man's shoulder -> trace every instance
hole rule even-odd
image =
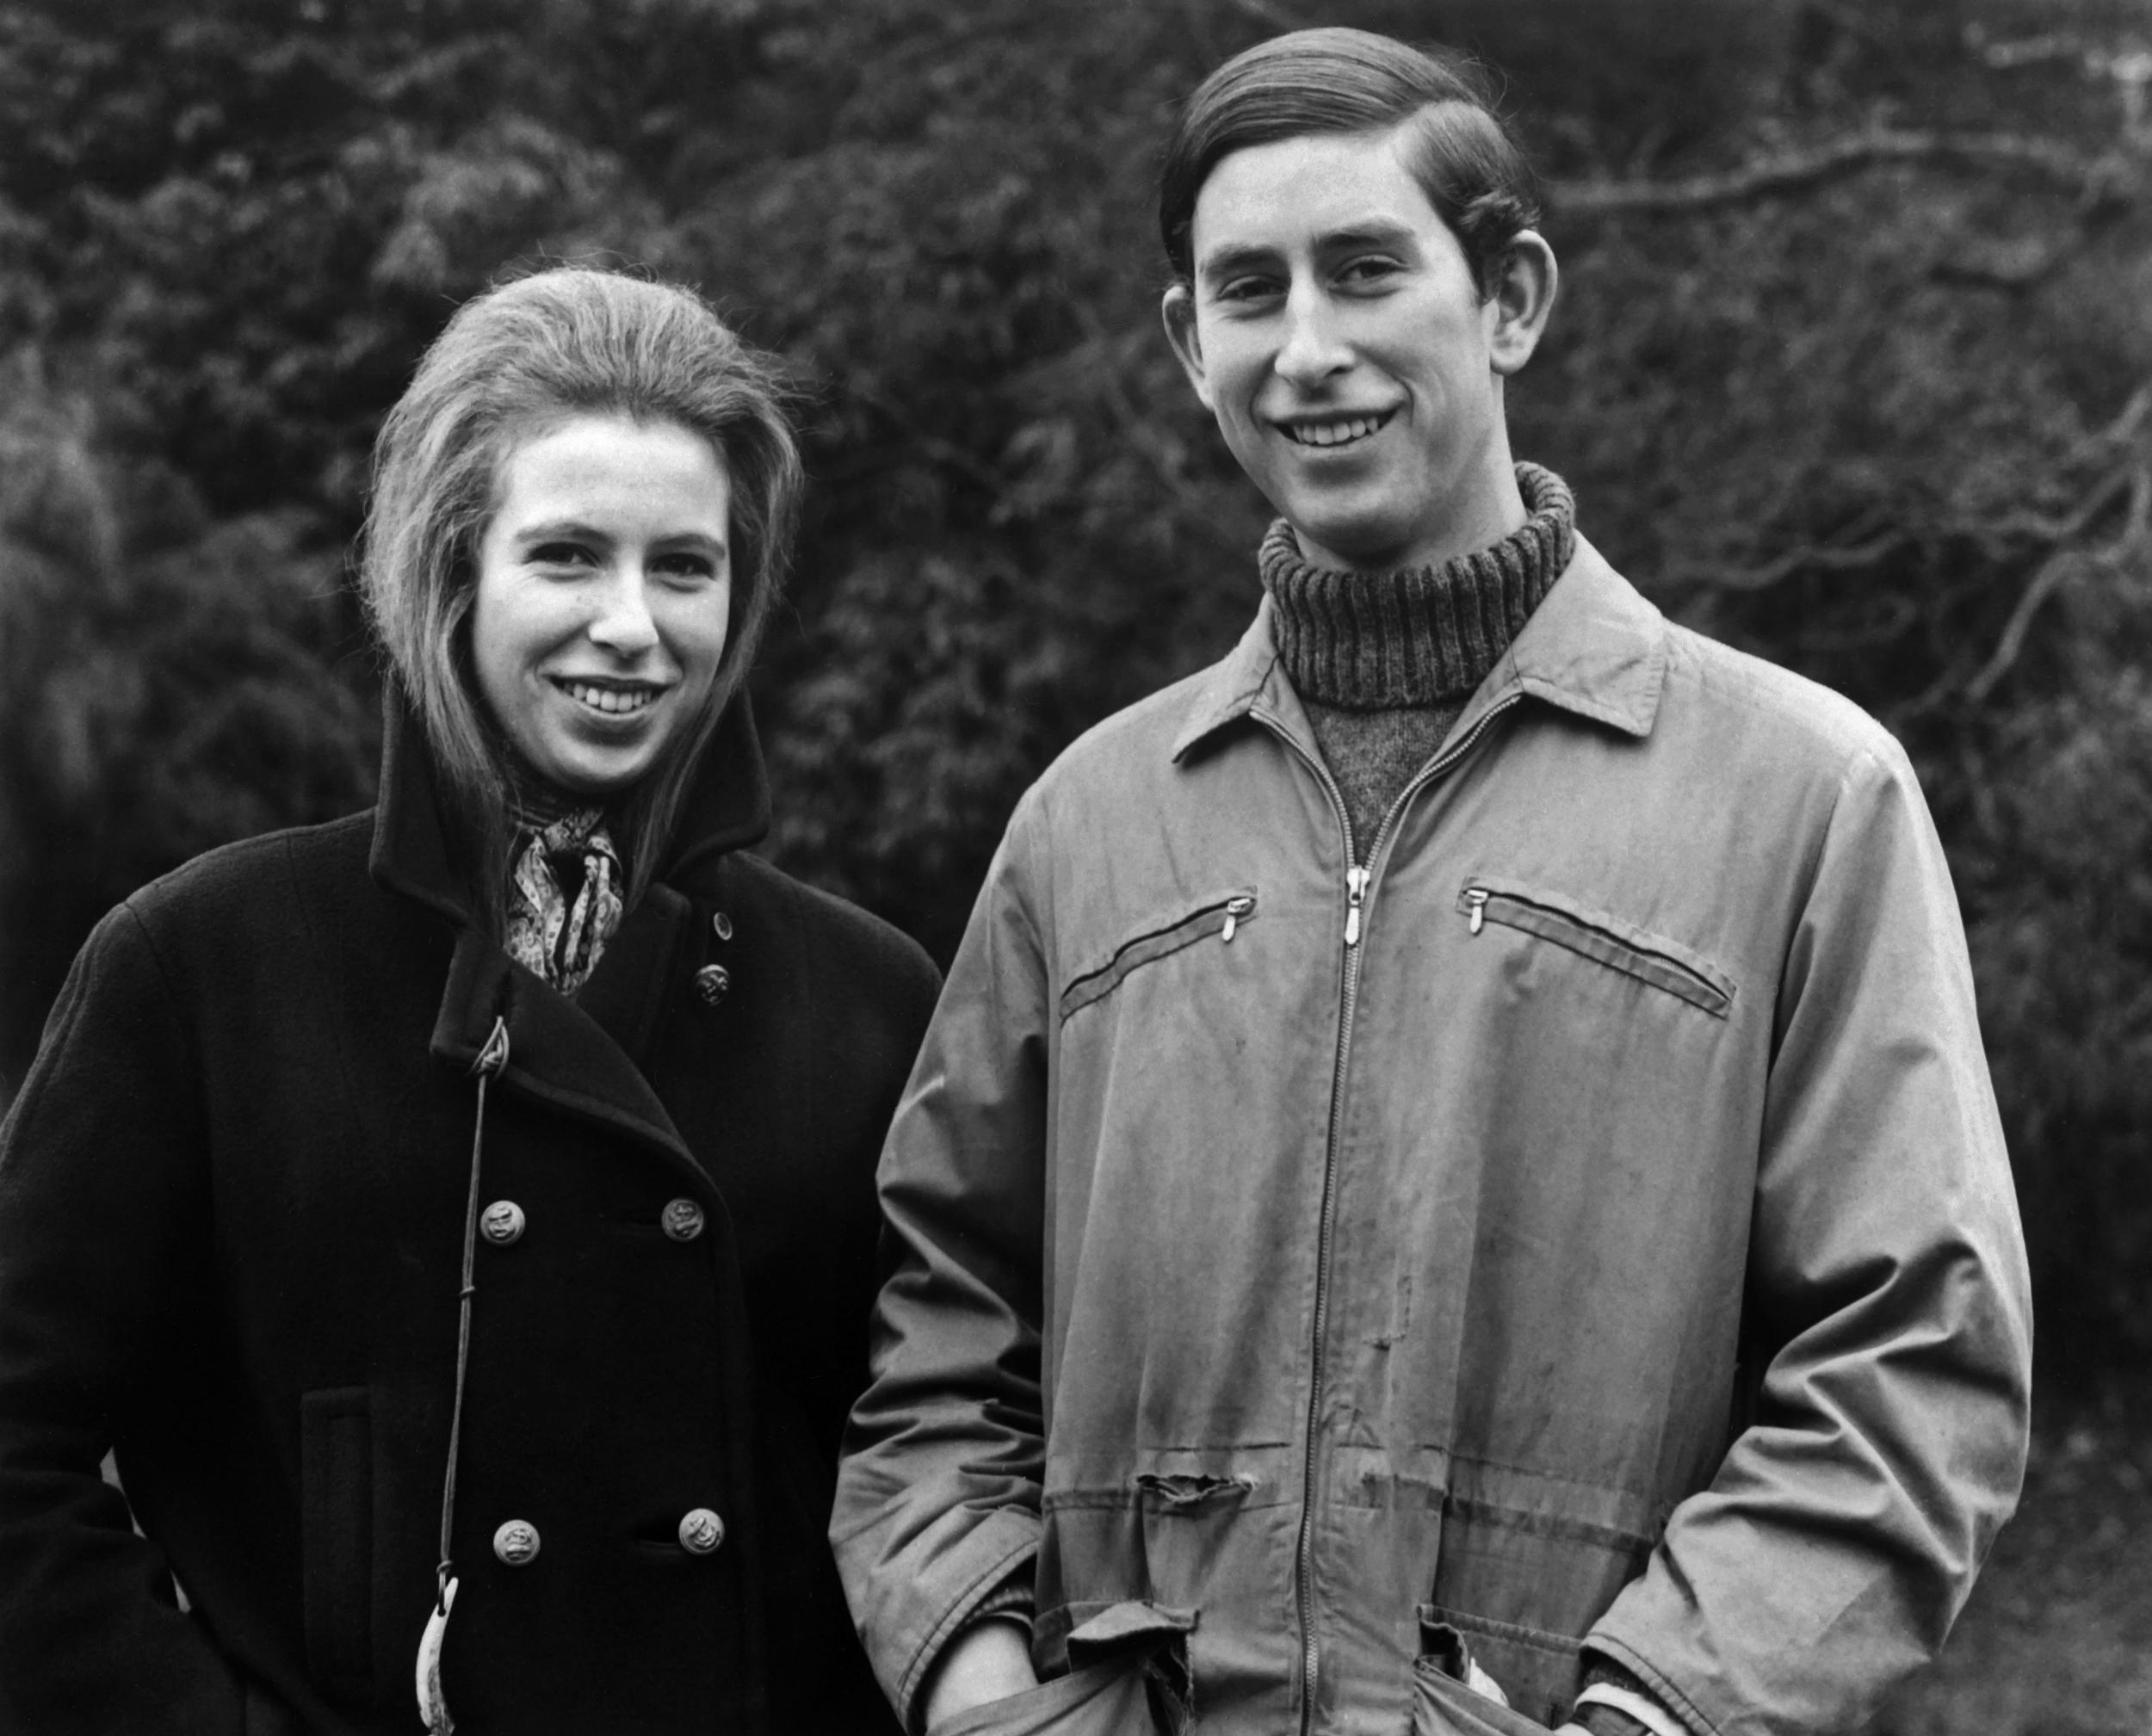
[[[1731,745],[1747,739],[1767,744],[1775,757],[1803,760],[1818,770],[1836,773],[1861,760],[1881,760],[1895,766],[1904,762],[1904,752],[1891,732],[1856,702],[1815,680],[1670,621],[1666,627],[1667,653],[1661,722]]]
[[[1034,786],[1035,792],[1048,794],[1110,786],[1126,788],[1129,780],[1163,777],[1173,768],[1176,744],[1190,716],[1222,667],[1223,660],[1196,671],[1107,716],[1084,732],[1052,761]]]

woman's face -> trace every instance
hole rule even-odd
[[[586,412],[521,442],[504,460],[498,486],[499,504],[479,542],[472,631],[477,683],[485,706],[529,769],[578,794],[608,797],[640,781],[707,704],[727,639],[731,597],[728,473],[708,441],[677,424]]]

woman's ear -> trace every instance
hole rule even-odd
[[[1161,302],[1161,316],[1168,341],[1198,398],[1208,411],[1214,407],[1201,351],[1194,298],[1187,283],[1177,281],[1166,290]]]
[[[1536,231],[1522,230],[1509,242],[1485,311],[1488,322],[1488,344],[1491,364],[1496,374],[1506,376],[1521,370],[1532,355],[1549,321],[1558,288],[1558,267],[1550,246]]]

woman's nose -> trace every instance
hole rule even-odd
[[[599,592],[598,607],[585,631],[595,644],[621,658],[632,659],[656,646],[659,638],[647,598],[647,581],[639,565],[628,564],[616,569]]]
[[[1351,366],[1351,351],[1338,332],[1334,311],[1313,285],[1296,285],[1288,297],[1283,312],[1285,334],[1273,365],[1278,375],[1295,386],[1308,386]]]

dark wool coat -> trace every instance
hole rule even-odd
[[[413,1661],[432,1603],[456,1360],[460,1270],[479,1092],[471,1066],[499,1019],[510,1056],[486,1095],[479,1202],[521,1208],[512,1242],[479,1235],[452,1554],[461,1586],[446,1640],[443,1684],[459,1731],[594,1733],[892,1729],[844,1616],[824,1536],[842,1418],[864,1380],[866,1324],[876,1284],[874,1161],[937,989],[925,955],[886,925],[738,851],[765,829],[769,800],[750,720],[736,707],[705,759],[671,864],[622,924],[577,1000],[557,994],[467,924],[415,726],[393,715],[380,806],[369,815],[220,849],[140,892],[103,921],[77,961],[0,1140],[0,1729],[10,1733],[417,1732]],[[513,1520],[535,1529],[538,1553],[519,1566],[497,1556],[496,1532]],[[718,1516],[723,1540],[705,1554],[683,1546],[682,1519],[698,1508]],[[109,1443],[142,1533],[97,1469]]]

